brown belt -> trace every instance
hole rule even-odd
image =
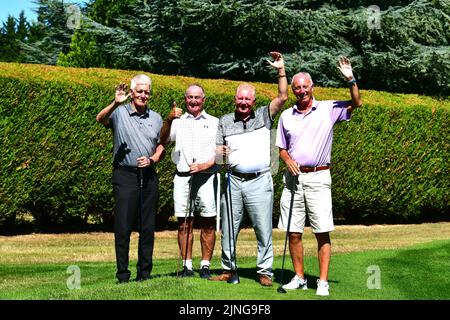
[[[317,172],[317,171],[326,170],[330,168],[329,164],[324,166],[311,167],[307,166],[300,166],[299,168],[302,173]]]

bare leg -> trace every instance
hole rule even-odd
[[[294,268],[296,275],[302,278],[304,278],[304,267],[303,252],[302,233],[295,232],[291,232],[290,234],[289,232],[289,249],[291,256]]]
[[[179,247],[183,261],[186,260],[192,260],[193,234],[193,218],[189,216],[186,220],[186,224],[184,224],[184,218],[178,218],[178,241]],[[186,249],[186,238],[188,244]]]
[[[328,274],[329,266],[331,258],[331,242],[329,232],[323,233],[316,233],[315,235],[317,240],[318,246],[318,255],[320,275],[320,280],[328,281]]]
[[[201,244],[202,260],[211,261],[215,244],[216,239],[215,230],[215,217],[211,218],[207,218],[201,217],[200,220],[200,226],[201,230],[200,239]]]

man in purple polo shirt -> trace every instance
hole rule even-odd
[[[351,112],[362,104],[358,88],[349,59],[345,57],[339,57],[339,69],[350,86],[351,101],[318,101],[313,96],[313,81],[308,73],[300,72],[292,77],[291,86],[297,100],[295,105],[282,113],[279,119],[276,144],[279,148],[281,158],[287,166],[287,170],[284,176],[284,188],[280,201],[281,213],[278,228],[289,231],[289,248],[296,276],[289,283],[283,286],[284,289],[307,289],[307,282],[304,276],[303,249],[302,238],[306,215],[308,214],[312,230],[317,240],[320,277],[317,281],[317,295],[324,296],[329,296],[328,272],[331,255],[331,243],[329,233],[334,229],[332,210],[330,164],[333,135],[333,127],[335,123],[350,120]],[[287,230],[291,197],[293,192],[294,199],[289,230]]]

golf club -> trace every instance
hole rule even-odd
[[[291,191],[291,196],[289,210],[288,219],[288,223],[285,237],[284,248],[282,263],[282,266],[280,280],[280,284],[276,291],[279,293],[286,293],[286,291],[283,287],[282,289],[283,281],[284,265],[285,261],[287,242],[290,226],[293,208],[294,196],[298,180],[298,176],[292,176],[292,180],[291,178],[292,183],[290,193]]]
[[[142,259],[143,255],[142,244],[142,222],[143,200],[143,193],[144,179],[144,175],[143,168],[139,168],[139,200],[138,221],[138,230],[139,234],[138,249],[138,259],[139,273],[141,274],[138,274],[137,278],[138,282],[142,276],[143,269],[142,266]]]
[[[188,251],[188,243],[189,237],[190,227],[188,228],[187,233],[186,232],[186,225],[188,214],[190,217],[192,206],[192,201],[191,197],[192,191],[192,183],[193,175],[189,175],[188,186],[188,202],[186,206],[186,208],[183,227],[183,235],[185,232],[186,234],[186,238],[185,245],[185,253],[183,261],[183,266],[187,265],[186,264],[187,255]],[[182,244],[184,243],[180,242],[179,258],[177,262],[177,279],[179,276],[179,263],[181,259],[182,255]],[[192,163],[195,163],[196,159],[194,157]]]
[[[227,211],[228,229],[229,241],[230,255],[232,276],[226,283],[236,284],[240,283],[239,274],[238,276],[237,269],[236,246],[234,227],[232,222],[233,216],[232,206],[231,183],[231,165],[226,161],[227,167],[227,186],[225,194],[226,205]],[[225,147],[226,145],[226,141],[227,140],[223,139]],[[233,239],[233,245],[231,245],[231,239]]]

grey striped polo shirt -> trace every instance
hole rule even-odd
[[[137,158],[141,156],[150,157],[155,153],[156,147],[159,143],[160,136],[160,132],[162,125],[162,119],[159,114],[147,108],[145,113],[140,115],[129,103],[120,106],[114,110],[109,119],[109,123],[108,127],[113,130],[113,164],[115,167],[120,166],[137,167]]]

